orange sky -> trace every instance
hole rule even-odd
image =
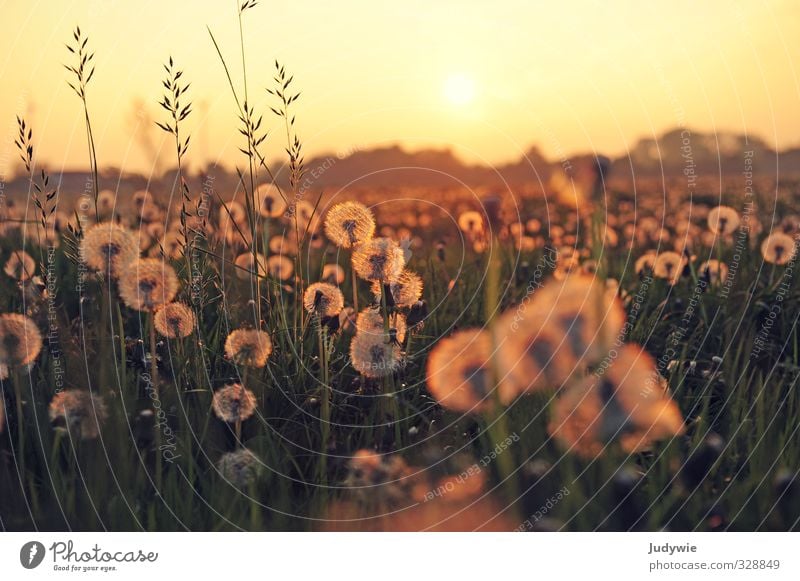
[[[631,0],[539,3],[518,0],[478,1],[436,0],[311,2],[304,0],[263,1],[244,18],[251,99],[272,126],[277,125],[267,109],[273,61],[277,57],[292,71],[303,94],[297,108],[298,124],[308,155],[400,142],[412,148],[449,146],[466,160],[490,163],[515,159],[533,143],[554,159],[578,151],[623,152],[642,136],[656,135],[679,124],[702,130],[729,130],[756,133],[778,148],[800,144],[800,87],[797,44],[800,33],[800,7],[788,0],[638,2]],[[206,29],[211,26],[232,64],[235,82],[241,81],[235,0],[141,0],[0,0],[0,171],[4,175],[15,166],[14,115],[23,113],[33,125],[41,155],[52,169],[86,166],[86,151],[79,101],[66,85],[67,42],[75,25],[80,23],[97,55],[97,72],[89,93],[101,166],[116,165],[143,172],[152,169],[162,144],[164,160],[171,160],[170,144],[145,120],[163,116],[156,103],[161,93],[162,63],[172,54],[190,82],[195,111],[185,126],[194,135],[189,157],[194,164],[212,159],[235,164],[240,141],[232,98]],[[284,148],[277,128],[265,149],[271,159]]]

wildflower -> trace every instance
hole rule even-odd
[[[796,251],[795,240],[789,235],[779,232],[775,232],[766,238],[761,245],[761,253],[765,261],[777,265],[785,265],[792,259]]]
[[[154,321],[157,330],[162,336],[170,338],[183,338],[189,335],[193,332],[195,325],[195,317],[193,311],[186,304],[179,302],[173,302],[165,305],[157,310],[155,314]]]
[[[324,224],[325,232],[328,238],[336,245],[343,248],[351,248],[369,241],[373,236],[375,229],[375,221],[372,212],[364,205],[358,202],[349,201],[333,206],[328,212]]]
[[[177,293],[179,284],[177,277],[173,268],[161,260],[153,258],[140,259],[128,266],[119,278],[119,292],[124,303],[130,308],[142,311],[154,311],[159,307],[172,301]]]
[[[257,405],[257,401],[254,393],[240,384],[236,383],[224,387],[214,392],[212,400],[212,408],[216,416],[221,420],[229,423],[240,422],[248,419],[254,414]]]
[[[270,276],[285,281],[291,278],[294,272],[294,263],[287,256],[273,255],[267,259],[267,270]]]
[[[285,213],[287,206],[277,187],[273,184],[262,184],[256,190],[256,197],[258,201],[259,214],[263,217],[268,217],[277,218]]]
[[[379,378],[393,373],[401,364],[402,353],[398,345],[392,342],[386,342],[383,337],[365,333],[358,333],[352,340],[350,346],[351,363],[356,371],[368,378]]]
[[[10,313],[0,315],[0,365],[9,366],[27,365],[34,361],[40,353],[42,345],[42,337],[36,324],[29,318],[20,314]]]
[[[84,235],[81,245],[82,256],[88,267],[96,271],[109,272],[115,278],[119,278],[125,271],[129,272],[129,266],[136,261],[139,256],[139,248],[132,232],[114,222],[101,222],[88,229]]]
[[[656,277],[665,279],[672,285],[676,284],[682,275],[685,264],[685,258],[680,254],[670,251],[666,251],[657,255],[653,264],[653,272]]]
[[[507,405],[516,395],[513,384],[503,380],[498,387],[493,380],[491,367],[492,343],[489,332],[478,329],[467,329],[440,340],[429,355],[426,375],[428,390],[443,407],[459,412],[479,412],[489,408],[495,397],[499,397],[502,404]]]
[[[681,434],[684,430],[683,418],[677,406],[669,395],[665,381],[657,371],[654,360],[638,346],[630,344],[620,349],[617,357],[602,374],[593,374],[567,388],[556,402],[548,430],[551,436],[580,455],[592,457],[598,456],[610,441],[619,441],[624,451],[628,453],[649,449],[653,442]]]
[[[398,307],[410,307],[421,299],[423,287],[423,282],[420,276],[413,272],[407,269],[403,269],[396,279],[387,284],[386,286],[391,304]],[[380,282],[374,281],[372,287],[372,292],[379,301],[382,296],[382,286]]]
[[[231,332],[228,336],[225,343],[225,355],[235,363],[243,366],[254,368],[260,368],[265,366],[268,358],[272,351],[272,343],[270,335],[266,332],[254,329],[238,329]]]
[[[217,463],[217,468],[221,476],[230,484],[239,489],[245,489],[255,483],[260,475],[261,463],[257,456],[247,448],[243,448],[235,451],[226,453],[221,456]]]
[[[304,294],[303,303],[306,310],[310,313],[315,314],[321,317],[332,317],[338,315],[342,310],[344,306],[344,298],[342,293],[337,286],[326,283],[315,283],[308,286]]]
[[[34,276],[36,268],[36,264],[33,258],[27,253],[21,250],[17,250],[12,252],[5,265],[4,272],[10,277],[22,282],[28,281]]]
[[[397,243],[388,238],[375,238],[360,244],[353,250],[352,263],[357,275],[366,280],[387,283],[394,281],[401,273],[405,263],[402,250]]]
[[[740,222],[740,218],[737,212],[733,208],[726,206],[717,206],[709,212],[707,219],[709,229],[716,234],[723,235],[728,235],[733,233],[739,226]]]
[[[709,282],[716,284],[717,283],[723,284],[726,281],[728,273],[728,268],[725,263],[714,259],[704,262],[699,269],[699,274]]]
[[[98,437],[101,424],[107,419],[108,413],[102,397],[92,394],[87,390],[63,390],[54,396],[49,405],[49,418],[54,428],[67,431],[82,439],[93,439]]]

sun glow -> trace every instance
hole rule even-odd
[[[466,75],[462,74],[451,74],[445,81],[443,89],[444,96],[447,102],[453,105],[460,106],[464,106],[474,101],[475,95],[475,84],[473,79]]]

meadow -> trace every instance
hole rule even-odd
[[[654,184],[615,182],[599,157],[580,177],[564,172],[533,195],[514,188],[314,191],[301,186],[308,171],[294,121],[295,80],[278,62],[270,90],[286,141],[285,183],[265,160],[263,118],[245,99],[220,51],[220,76],[236,99],[242,158],[237,191],[190,188],[185,163],[191,153],[189,84],[172,58],[165,64],[160,128],[175,142],[175,184],[125,197],[99,181],[87,95],[91,90],[93,48],[78,29],[69,45],[71,84],[85,118],[92,179],[84,192],[62,192],[36,163],[36,131],[20,117],[17,144],[30,186],[25,198],[4,197],[0,225],[0,376],[0,527],[4,530],[468,530],[536,531],[555,530],[797,530],[800,519],[797,298],[798,183],[710,179]]]

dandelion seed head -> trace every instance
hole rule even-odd
[[[778,265],[784,265],[791,261],[796,251],[796,244],[793,237],[781,232],[775,232],[767,237],[762,243],[761,248],[761,253],[763,258],[766,262]]]
[[[394,343],[388,341],[382,336],[358,333],[352,340],[350,346],[351,363],[356,371],[368,378],[377,378],[389,375],[399,368],[402,363],[402,354],[400,348]]]
[[[4,272],[10,277],[21,282],[25,282],[29,280],[34,276],[36,269],[36,264],[34,259],[27,253],[21,250],[17,250],[12,252],[5,265]]]
[[[488,332],[480,329],[465,329],[440,340],[431,352],[428,359],[426,374],[428,390],[441,406],[459,412],[480,412],[490,408],[497,397],[504,404],[510,403],[516,395],[512,385],[501,380],[496,395],[491,368],[492,344],[491,337]]]
[[[403,269],[396,279],[388,284],[388,286],[393,304],[399,308],[410,307],[416,303],[421,298],[423,289],[423,282],[420,276],[413,272],[407,269]],[[374,281],[372,287],[372,291],[376,298],[380,299],[382,295],[382,286],[380,282]]]
[[[269,275],[280,280],[285,281],[290,279],[294,273],[294,265],[293,261],[285,256],[279,255],[271,255],[267,261],[267,270]]]
[[[738,212],[732,208],[727,206],[717,206],[710,211],[707,218],[708,226],[711,232],[720,235],[729,235],[736,231],[740,223],[740,218]]]
[[[343,248],[350,248],[368,241],[373,237],[376,225],[374,217],[370,209],[358,202],[348,201],[333,206],[327,213],[324,223],[326,236],[336,245]]]
[[[344,307],[344,298],[342,293],[339,288],[331,284],[322,282],[323,283],[314,283],[308,286],[304,294],[303,301],[304,308],[310,313],[315,314],[321,317],[332,317],[338,315]]]
[[[239,489],[246,489],[257,481],[260,475],[261,467],[261,463],[257,456],[250,450],[246,448],[243,448],[232,452],[228,452],[222,455],[217,463],[217,468],[222,478],[227,482]]]
[[[140,251],[135,235],[129,230],[113,222],[102,222],[93,226],[86,231],[81,242],[81,253],[86,264],[90,269],[101,272],[110,272],[112,277],[119,278],[138,259]]]
[[[699,266],[699,274],[713,284],[724,284],[728,275],[728,268],[725,263],[715,259],[710,259]]]
[[[165,337],[172,338],[183,338],[188,336],[194,331],[195,325],[195,315],[191,308],[185,304],[180,302],[173,302],[167,304],[160,308],[155,312],[154,321],[158,333]]]
[[[255,412],[257,405],[257,401],[254,393],[240,384],[236,383],[224,387],[214,392],[212,400],[212,408],[216,416],[221,420],[225,422],[232,423],[249,419]]]
[[[648,449],[653,442],[679,435],[684,432],[684,422],[678,407],[669,395],[665,381],[658,372],[653,359],[638,346],[626,345],[619,350],[618,357],[614,359],[603,374],[592,374],[566,389],[556,402],[548,429],[549,433],[566,448],[582,456],[595,457],[602,453],[606,445],[617,440],[625,452],[632,453]]]
[[[656,277],[667,280],[670,284],[675,285],[679,280],[683,273],[686,261],[683,255],[670,251],[658,253],[653,264],[653,272]]]
[[[30,364],[38,357],[42,346],[42,336],[36,324],[29,318],[24,315],[14,313],[0,314],[0,365],[11,366],[17,366]]]
[[[256,190],[256,198],[258,201],[259,214],[263,217],[267,217],[276,218],[281,216],[286,212],[287,206],[277,187],[273,184],[262,184]]]
[[[227,357],[237,364],[253,368],[261,368],[265,366],[268,358],[272,351],[272,341],[270,336],[267,332],[254,329],[238,329],[231,332],[228,336],[225,343],[225,353]]]
[[[359,277],[366,280],[390,283],[397,279],[405,265],[403,253],[398,244],[389,238],[374,238],[355,247],[352,257],[352,265]]]
[[[87,391],[74,389],[61,391],[54,396],[49,405],[49,416],[51,424],[57,429],[68,431],[80,438],[85,440],[98,438],[100,428],[109,415],[102,398]]]
[[[177,293],[179,285],[176,273],[172,267],[164,261],[156,258],[147,258],[137,260],[128,266],[118,279],[120,296],[128,308],[143,311],[152,311],[172,301]]]

